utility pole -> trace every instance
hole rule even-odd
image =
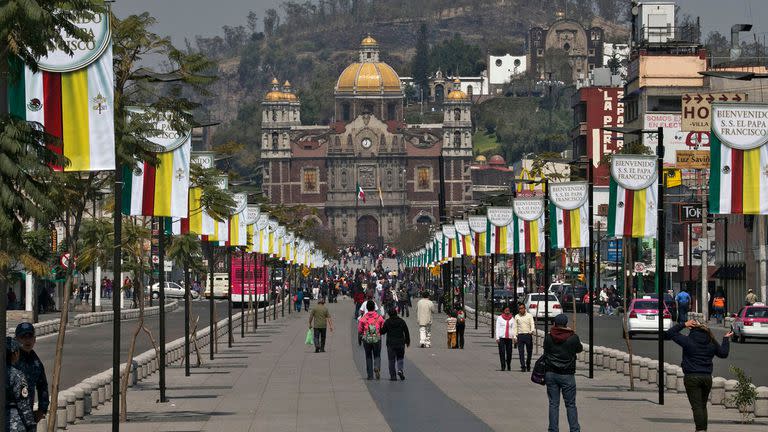
[[[701,237],[699,243],[701,250],[701,312],[703,315],[703,319],[707,322],[709,316],[708,291],[708,254],[709,242],[707,216],[707,194],[703,192],[704,179],[702,176],[701,188],[702,209],[701,213],[702,219],[702,226]]]

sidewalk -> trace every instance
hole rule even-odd
[[[548,401],[545,388],[530,382],[530,373],[520,373],[517,349],[513,355],[511,372],[499,372],[498,350],[487,325],[480,324],[478,330],[474,330],[474,322],[467,320],[465,350],[450,350],[446,348],[445,315],[441,314],[434,317],[431,349],[411,348],[406,353],[406,369],[415,365],[444,392],[496,431],[535,432],[546,431],[548,423]],[[620,430],[624,432],[644,432],[655,430],[690,432],[694,429],[691,410],[685,394],[665,393],[665,406],[657,405],[657,387],[636,380],[635,392],[629,392],[629,379],[613,372],[595,368],[595,379],[589,380],[587,365],[579,362],[577,369],[577,403],[582,431],[596,432]],[[739,423],[739,412],[709,405],[710,430],[747,432],[768,429],[767,419],[760,419],[755,424],[743,425]],[[564,406],[560,401],[560,430],[568,430]],[[419,334],[413,313],[407,320],[412,334]],[[542,353],[534,351],[532,364]]]
[[[157,374],[128,391],[129,422],[120,426],[125,432],[176,431],[339,431],[343,430],[366,431],[390,431],[389,426],[377,409],[360,375],[355,372],[351,326],[348,319],[350,302],[330,305],[337,331],[329,336],[325,353],[315,354],[313,347],[304,344],[308,313],[292,314],[266,324],[260,323],[257,331],[247,333],[245,339],[241,339],[239,329],[235,333],[233,349],[228,349],[226,337],[219,341],[219,353],[213,363],[209,362],[207,349],[204,353],[204,366],[192,369],[191,377],[185,377],[181,366],[168,369],[167,376],[169,402],[162,404],[156,402],[159,397]],[[67,429],[79,432],[108,430],[111,419],[111,404],[107,403],[80,423]]]

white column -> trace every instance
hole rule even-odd
[[[33,302],[35,294],[34,291],[34,285],[32,273],[27,270],[25,280],[25,311],[33,311]]]
[[[95,304],[98,309],[101,305],[101,289],[102,271],[101,267],[97,263],[95,272],[96,286],[92,288],[92,296],[94,294]]]

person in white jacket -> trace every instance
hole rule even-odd
[[[495,335],[498,346],[501,365],[501,371],[511,370],[511,361],[515,338],[515,324],[514,317],[511,313],[508,306],[504,308],[502,315],[497,316],[495,328]]]
[[[436,308],[433,302],[429,298],[428,292],[424,291],[422,297],[417,304],[416,311],[417,309],[417,321],[419,326],[420,346],[422,348],[427,348],[431,347],[431,336],[432,314],[436,313]]]

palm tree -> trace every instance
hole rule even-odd
[[[167,251],[169,257],[184,269],[185,301],[185,375],[190,377],[190,367],[189,363],[190,347],[189,333],[190,321],[190,269],[205,271],[202,261],[202,249],[197,235],[193,234],[183,234],[173,239]]]

